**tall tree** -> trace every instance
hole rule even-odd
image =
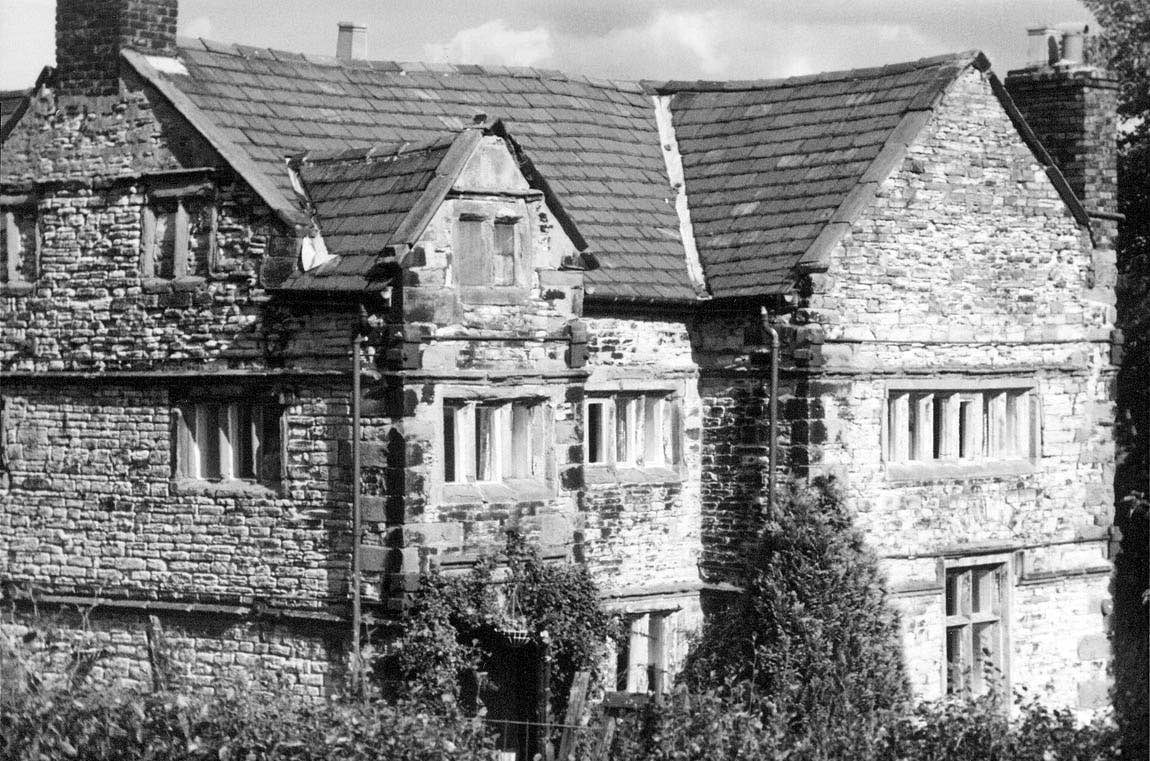
[[[1148,584],[1150,580],[1150,538],[1147,497],[1150,490],[1150,5],[1144,0],[1083,0],[1103,27],[1098,39],[1098,62],[1117,75],[1120,85],[1118,112],[1123,124],[1119,143],[1119,210],[1126,218],[1119,226],[1118,251],[1118,324],[1126,338],[1116,388],[1117,406],[1116,437],[1118,460],[1115,483],[1117,524],[1124,534],[1119,555],[1116,559],[1113,585],[1114,609],[1112,620],[1115,683],[1114,704],[1124,739],[1123,758],[1145,760],[1150,754],[1150,715],[1147,695],[1150,630],[1148,623]]]

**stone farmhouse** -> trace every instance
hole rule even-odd
[[[176,37],[177,0],[58,0],[56,69],[47,69],[2,124],[0,575],[7,604],[3,631],[17,637],[34,611],[94,606],[87,636],[104,650],[94,676],[148,685],[151,647],[160,629],[184,677],[202,686],[234,669],[263,665],[317,696],[342,683],[358,615],[395,616],[423,569],[463,570],[517,527],[553,558],[587,564],[633,633],[617,657],[620,690],[663,689],[705,614],[739,586],[743,552],[774,484],[835,474],[882,563],[905,628],[905,657],[920,696],[987,687],[991,672],[1082,710],[1105,704],[1112,469],[1111,336],[1114,313],[1115,82],[1082,62],[1074,34],[1053,64],[1045,57],[1053,32],[1035,30],[1036,63],[1001,80],[980,52],[780,80],[632,82],[594,80],[535,69],[363,61],[361,27],[344,25],[335,59]]]

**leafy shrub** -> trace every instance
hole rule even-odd
[[[362,761],[382,759],[489,761],[494,746],[481,720],[462,717],[448,705],[432,711],[425,705],[332,699],[324,702],[308,701],[252,684],[230,687],[219,697],[109,690],[88,686],[74,689],[6,692],[0,700],[0,757],[14,761],[42,761],[46,759],[75,759],[79,761],[188,761],[208,759],[215,761]]]
[[[518,534],[509,531],[504,555],[483,557],[467,573],[449,577],[438,572],[424,573],[399,637],[386,644],[375,659],[377,671],[391,695],[416,700],[439,700],[443,694],[457,699],[461,691],[460,675],[480,667],[484,654],[480,635],[520,627],[532,643],[548,643],[553,716],[562,716],[568,694],[576,672],[587,669],[597,676],[606,639],[614,629],[613,618],[600,607],[598,589],[586,567],[544,562],[539,553]]]
[[[747,684],[690,696],[681,688],[660,704],[651,703],[619,718],[609,758],[618,761],[701,761],[712,759],[755,759],[763,761],[1040,761],[1110,761],[1117,757],[1118,733],[1111,720],[1103,718],[1082,726],[1070,710],[1050,710],[1034,700],[1019,701],[1016,718],[1009,720],[998,699],[988,698],[922,703],[908,714],[886,709],[842,719],[834,731],[799,721]]]
[[[885,589],[873,554],[867,548],[832,480],[821,479],[809,489],[796,490],[766,517],[757,548],[749,563],[747,587],[729,612],[710,618],[688,658],[683,679],[693,691],[703,691],[725,683],[746,682],[775,701],[781,712],[788,714],[798,731],[805,722],[825,729],[832,742],[835,726],[878,711],[902,707],[908,696],[897,617],[887,603]]]

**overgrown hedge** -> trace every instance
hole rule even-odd
[[[306,702],[260,688],[237,686],[216,697],[106,690],[90,687],[37,692],[6,692],[0,699],[0,757],[9,761],[207,761],[378,761],[382,759],[410,759],[414,761],[490,761],[494,745],[481,720],[461,716],[449,703],[437,710],[422,704],[332,699],[326,702]]]
[[[909,713],[886,710],[840,717],[835,727],[812,726],[783,711],[757,691],[740,688],[690,696],[682,689],[658,705],[652,703],[636,713],[620,718],[609,758],[613,761],[709,761],[713,759],[755,759],[759,761],[1111,761],[1118,758],[1118,733],[1110,718],[1103,718],[1082,726],[1070,710],[1049,710],[1034,699],[1019,699],[1015,718],[1010,720],[1000,702],[992,698],[923,703]]]

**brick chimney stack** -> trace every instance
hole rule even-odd
[[[1009,72],[1005,82],[1006,90],[1088,211],[1112,214],[1116,212],[1117,160],[1117,106],[1118,84],[1113,76],[1083,58],[1085,30],[1060,31],[1043,27],[1030,30],[1030,62],[1026,68]]]
[[[118,92],[121,48],[129,47],[148,54],[170,56],[175,55],[178,0],[58,0],[56,14],[57,72],[59,92],[66,95],[110,95]]]

